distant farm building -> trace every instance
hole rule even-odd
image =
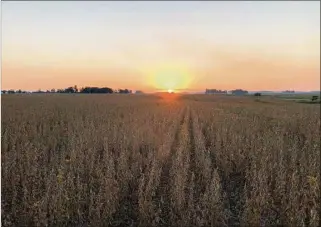
[[[206,89],[205,94],[227,94],[227,91],[225,90],[209,89]]]
[[[235,89],[237,90],[233,90],[230,92],[234,95],[247,95],[248,93],[248,91],[240,89]]]
[[[293,90],[284,90],[286,91],[282,91],[282,93],[291,94],[295,93],[295,91]]]
[[[143,94],[143,91],[140,90],[136,90],[135,94]]]

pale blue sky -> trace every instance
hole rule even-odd
[[[212,2],[208,1],[198,2],[168,2],[139,1],[129,2],[95,1],[64,2],[60,1],[42,2],[2,2],[2,17],[3,33],[5,40],[13,38],[18,41],[24,36],[38,35],[39,39],[44,36],[55,36],[61,32],[79,39],[84,39],[91,35],[101,35],[103,39],[120,40],[119,35],[131,35],[133,39],[155,35],[161,35],[171,36],[168,32],[173,32],[175,36],[180,32],[185,32],[186,34],[208,39],[215,37],[226,39],[235,39],[235,37],[228,37],[229,34],[245,31],[244,34],[237,34],[242,39],[250,39],[251,34],[262,38],[266,35],[278,36],[270,33],[277,31],[281,33],[279,37],[285,34],[298,35],[298,28],[304,32],[314,32],[320,29],[320,2],[302,2],[296,1],[278,2],[274,1],[260,2]],[[31,37],[37,40],[37,36]]]
[[[70,67],[104,67],[108,64],[114,67],[122,67],[128,70],[142,68],[150,64],[164,64],[177,60],[180,65],[194,65],[201,68],[208,67],[198,61],[207,62],[207,50],[215,46],[224,52],[231,52],[232,49],[240,52],[248,51],[275,54],[299,58],[320,57],[320,52],[315,49],[319,47],[320,31],[320,2],[290,1],[280,2],[276,1],[244,2],[220,2],[216,1],[190,2],[177,1],[173,2],[138,1],[132,2],[92,1],[66,2],[61,1],[23,2],[1,2],[2,8],[2,35],[3,61],[12,64],[21,64],[25,66],[38,67],[64,65],[67,61]],[[14,86],[15,80],[10,81],[9,77],[20,77],[9,73],[3,75],[5,86]]]

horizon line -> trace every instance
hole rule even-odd
[[[184,92],[189,93],[195,93],[204,92],[205,94],[206,89],[210,89],[208,90],[214,89],[223,91],[227,91],[227,92],[240,89],[240,90],[244,90],[250,92],[272,92],[274,93],[290,91],[299,92],[321,92],[321,89],[317,90],[297,90],[293,89],[275,90],[267,90],[269,89],[263,90],[249,90],[241,88],[227,89],[207,88],[206,88],[202,90],[196,89],[173,89],[174,93],[180,93]],[[168,89],[153,89],[153,91],[146,91],[145,93],[143,89],[119,88],[116,89],[110,88],[114,91],[120,89],[127,89],[132,91],[133,92],[140,91],[147,94],[148,93],[168,92]],[[16,89],[10,88],[12,89],[1,89],[1,93],[3,91],[7,91],[12,90],[17,91],[19,90],[29,92],[39,91],[43,91],[45,92],[49,90],[49,91],[52,89],[47,89],[41,90],[43,89],[38,89],[28,90],[30,89],[25,90],[20,88]],[[65,89],[69,87],[75,87],[73,86],[68,86],[64,88],[52,88],[56,91],[60,89]],[[96,86],[83,86],[86,87],[98,87]],[[101,88],[105,86],[100,87]]]

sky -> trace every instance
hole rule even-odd
[[[240,88],[250,90],[286,90],[291,89],[305,91],[320,89],[320,1],[265,1],[251,2],[189,1],[165,2],[149,1],[118,2],[106,1],[42,1],[36,2],[16,1],[1,2],[2,20],[2,89],[44,90],[54,88],[63,88],[75,85],[79,87],[88,86],[110,87],[114,89],[125,88],[150,92],[171,89],[178,91],[202,91],[208,88],[212,88],[228,90]]]

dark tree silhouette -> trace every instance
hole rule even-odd
[[[132,91],[127,89],[119,89],[118,92],[120,94],[128,94],[132,93]]]
[[[64,92],[65,93],[75,93],[74,87],[69,87],[65,89]]]
[[[118,91],[115,90],[115,92],[112,88],[106,87],[89,87],[89,86],[79,89],[78,89],[77,85],[75,85],[62,89],[56,89],[58,90],[53,89],[44,91],[41,91],[40,89],[31,93],[87,93],[106,94],[118,93],[125,94],[131,94],[132,92],[132,90],[126,89],[121,89]],[[10,90],[3,90],[2,93],[5,94],[23,93],[27,93],[20,89],[16,91],[12,89]]]
[[[318,99],[318,96],[312,96],[311,100],[312,102]]]
[[[206,89],[205,94],[227,94],[227,91],[225,90],[209,89]]]
[[[32,92],[35,93],[46,93],[40,89],[38,91]]]
[[[111,88],[105,87],[101,88],[97,87],[84,87],[86,88],[82,88],[80,91],[80,93],[111,93],[109,94],[113,93],[113,90]]]

